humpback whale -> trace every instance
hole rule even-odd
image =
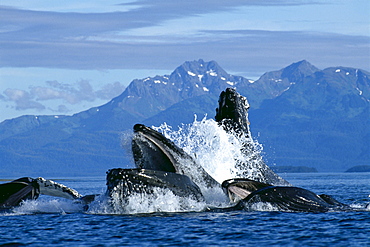
[[[200,189],[189,177],[177,173],[155,170],[139,169],[141,168],[133,169],[125,169],[118,168],[114,169],[107,170],[107,194],[110,198],[114,198],[117,205],[117,202],[121,208],[125,206],[127,197],[135,193],[140,193],[151,194],[155,188],[168,189],[176,196],[189,198],[190,197],[198,201],[203,201],[204,199]]]
[[[34,200],[38,198],[40,191],[39,184],[34,179],[27,177],[23,177],[8,183],[0,184],[0,210],[7,209],[11,208],[18,205],[25,200]]]
[[[168,189],[175,195],[179,197],[187,198],[191,197],[197,201],[204,201],[204,197],[200,188],[221,188],[221,185],[206,172],[192,157],[166,137],[157,131],[151,128],[141,124],[136,124],[133,129],[134,133],[132,140],[132,152],[137,169],[120,169],[122,168],[111,169],[107,171],[107,189],[106,193],[109,198],[114,198],[114,204],[126,205],[127,197],[133,194],[139,193],[152,194],[155,188]]]
[[[28,177],[23,177],[7,183],[0,184],[0,210],[9,209],[19,205],[22,201],[29,200],[36,200],[40,194],[45,195],[60,197],[73,200],[83,198],[83,196],[77,192],[77,191],[62,184],[49,180],[40,177],[35,179]]]
[[[337,201],[330,196],[324,194],[318,195],[308,190],[302,188],[290,186],[275,186],[247,179],[239,178],[235,179],[225,180],[222,184],[223,189],[228,195],[231,201],[238,202],[235,208],[250,210],[259,207],[263,204],[272,207],[273,210],[291,212],[326,212],[330,210],[349,210],[350,207]]]
[[[199,185],[204,185],[209,188],[214,187],[220,187],[219,183],[205,171],[203,167],[194,160],[192,156],[188,154],[182,149],[175,144],[160,133],[142,124],[136,124],[134,127],[134,132],[135,134],[132,141],[132,149],[136,167],[139,168],[156,170],[168,172],[172,172],[188,176],[193,181]]]
[[[261,156],[255,149],[249,126],[248,114],[249,104],[246,98],[238,93],[232,88],[227,88],[226,90],[221,92],[218,103],[220,104],[216,110],[215,120],[224,128],[226,132],[230,133],[242,140],[242,153],[248,157],[249,162],[238,160],[236,160],[237,166],[241,172],[237,175],[240,177],[249,178],[248,171],[253,169],[255,172],[253,178],[258,181],[275,185],[279,185],[290,186],[289,182],[279,176],[266,165]]]

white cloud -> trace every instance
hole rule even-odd
[[[23,90],[15,89],[6,89],[4,92],[5,97],[2,99],[6,101],[11,101],[15,103],[15,109],[18,110],[26,110],[31,109],[44,110],[45,108],[46,107],[41,104],[33,100],[31,94]]]
[[[32,87],[31,90],[31,94],[36,96],[36,100],[50,100],[60,98],[62,98],[61,92],[51,88],[43,87]]]
[[[61,113],[65,113],[69,111],[68,105],[73,105],[80,104],[84,102],[93,102],[99,99],[109,100],[123,92],[124,86],[119,82],[105,84],[101,89],[95,91],[88,80],[81,80],[73,84],[61,83],[57,81],[47,81],[45,86],[30,86],[29,91],[18,89],[13,89],[9,88],[4,91],[2,96],[0,93],[0,100],[8,102],[13,102],[15,105],[14,109],[21,111],[31,109],[42,110],[46,109],[46,101],[52,101],[61,100],[65,103],[57,106],[59,107],[53,110]]]
[[[27,91],[16,89],[6,89],[4,92],[4,93],[8,98],[8,100],[12,101],[16,101],[20,100],[24,98],[30,98],[29,93],[25,92]]]

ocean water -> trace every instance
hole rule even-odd
[[[222,213],[204,212],[164,212],[124,214],[107,214],[103,212],[83,211],[80,207],[62,199],[58,199],[41,196],[38,201],[25,203],[14,211],[0,214],[0,243],[5,245],[56,246],[166,246],[186,245],[191,246],[256,246],[370,246],[370,211],[352,212],[303,213],[287,213],[271,211],[263,211],[249,212],[239,211]],[[314,173],[310,174],[280,174],[295,185],[320,193],[330,194],[340,201],[356,207],[363,207],[370,202],[370,173]],[[105,177],[99,178],[76,178],[54,179],[59,182],[83,192],[102,193],[105,189]]]
[[[205,212],[206,206],[226,206],[225,197],[216,191],[206,191],[206,203],[177,197],[167,191],[160,191],[153,195],[138,195],[131,198],[125,210],[115,210],[108,206],[104,195],[106,188],[104,174],[100,177],[48,178],[75,189],[82,194],[102,194],[90,206],[87,210],[80,204],[68,200],[41,195],[37,201],[27,201],[10,211],[0,213],[0,246],[127,246],[276,246],[370,246],[370,207],[366,206],[370,203],[370,173],[309,173],[305,174],[279,174],[293,185],[307,189],[319,194],[327,194],[359,211],[343,212],[310,213],[279,212],[272,209],[261,208],[251,212],[242,211],[222,212]],[[240,147],[237,142],[223,132],[211,121],[203,120],[174,132],[168,125],[158,128],[189,153],[196,153],[196,159],[218,182],[236,175],[234,158],[239,156]],[[259,173],[256,169],[251,174]]]

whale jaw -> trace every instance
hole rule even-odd
[[[198,201],[204,201],[204,199],[200,189],[189,177],[176,173],[143,169],[125,169],[118,168],[114,169],[107,170],[107,194],[110,198],[114,198],[118,200],[120,205],[126,205],[126,200],[130,195],[137,194],[152,194],[156,188],[169,190],[175,195],[181,197],[194,199]]]

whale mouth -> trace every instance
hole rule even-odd
[[[181,150],[173,143],[158,132],[144,125],[140,124],[136,124],[133,129],[135,134],[132,140],[132,148],[135,164],[137,168],[155,170],[167,172],[178,172],[178,167],[176,164],[179,162],[175,156],[183,155],[184,152]]]
[[[199,185],[202,184],[207,188],[214,187],[220,187],[220,184],[211,176],[207,172],[191,155],[187,153],[173,142],[160,133],[142,124],[136,124],[134,127],[134,136],[132,140],[132,147],[133,155],[136,167],[142,169],[156,170],[158,171],[178,173],[187,176]]]
[[[40,190],[39,186],[37,182],[31,178],[27,177],[23,177],[5,184],[0,184],[0,210],[9,209],[20,204],[24,200],[30,199],[32,200],[36,200],[40,194]]]
[[[264,183],[245,178],[233,178],[235,179],[230,179],[226,180],[222,183],[222,187],[225,193],[228,195],[231,202],[237,202],[246,198],[255,191],[256,191],[263,188],[269,187],[272,185]]]
[[[205,200],[198,186],[187,176],[175,173],[170,173],[161,171],[142,169],[125,169],[117,168],[108,170],[107,175],[107,184],[109,193],[120,193],[120,198],[125,198],[134,193],[150,193],[154,187],[168,189],[178,196],[183,197],[187,197],[191,196],[199,201]],[[118,186],[120,190],[114,189]]]

